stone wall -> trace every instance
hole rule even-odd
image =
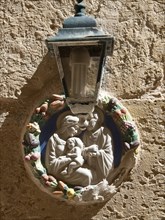
[[[130,176],[122,185],[120,189],[108,203],[85,206],[73,206],[57,201],[39,188],[31,178],[25,166],[23,157],[21,144],[26,125],[35,107],[45,98],[53,93],[62,93],[55,61],[47,53],[44,40],[49,36],[57,32],[63,21],[67,17],[74,14],[74,0],[1,0],[0,5],[1,42],[0,71],[0,118],[1,130],[0,137],[1,143],[0,149],[1,193],[0,197],[1,203],[1,220],[65,220],[69,219],[78,220],[122,219],[127,220],[160,220],[165,218],[164,207],[164,189],[163,181],[164,175],[163,171],[164,157],[163,149],[165,144],[164,127],[164,113],[165,109],[164,100],[163,49],[164,51],[163,32],[164,19],[163,14],[163,0],[111,0],[107,1],[101,0],[87,0],[87,13],[96,17],[98,24],[108,33],[112,33],[115,37],[116,43],[113,57],[107,59],[102,88],[121,100],[123,104],[127,107],[137,123],[141,137],[141,146],[140,155],[137,165],[132,171]]]

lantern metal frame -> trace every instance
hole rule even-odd
[[[63,24],[63,28],[59,29],[58,33],[54,36],[47,39],[46,42],[49,52],[55,56],[62,84],[63,84],[64,92],[66,97],[66,101],[72,112],[76,114],[82,112],[86,113],[92,110],[96,104],[99,91],[101,85],[102,75],[103,71],[102,71],[105,64],[105,60],[106,56],[112,56],[114,45],[114,37],[111,35],[107,35],[101,30],[97,27],[95,19],[84,14],[85,8],[83,1],[79,0],[77,4],[75,5],[76,13],[74,17],[71,17],[65,20]],[[92,99],[87,97],[79,99],[69,97],[69,93],[66,84],[64,76],[64,71],[62,65],[59,49],[61,47],[73,47],[78,46],[92,47],[101,46],[102,48],[100,56],[99,66],[97,76],[96,84],[95,89],[95,94]],[[78,110],[73,110],[74,108]]]

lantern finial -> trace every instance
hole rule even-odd
[[[74,9],[75,7],[75,16],[84,16],[85,14],[85,8],[86,8],[84,3],[83,0],[77,0],[77,5],[76,3]]]

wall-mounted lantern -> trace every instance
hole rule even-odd
[[[96,26],[96,21],[92,18],[85,15],[85,8],[83,0],[77,0],[77,4],[75,5],[75,9],[76,13],[74,17],[71,17],[65,20],[63,24],[63,28],[59,29],[59,31],[56,36],[51,37],[46,40],[47,46],[50,52],[54,54],[56,59],[61,80],[63,85],[64,91],[66,98],[66,102],[70,108],[73,114],[86,113],[92,112],[97,101],[98,94],[101,83],[102,75],[105,59],[107,55],[112,55],[114,42],[114,38],[110,35],[106,35],[103,31],[98,29]]]

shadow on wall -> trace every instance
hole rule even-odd
[[[60,79],[57,73],[58,73],[58,70],[56,62],[54,57],[53,57],[48,53],[47,53],[40,64],[39,65],[36,71],[32,77],[32,78],[28,80],[26,85],[22,88],[20,97],[18,98],[20,99],[24,99],[25,97],[29,97],[37,95],[36,94],[44,96],[45,92],[45,90],[50,92],[51,89],[53,89],[53,92],[60,93],[62,89],[60,85]],[[43,93],[44,91],[44,95]]]
[[[21,94],[17,96],[17,99],[8,98],[0,97],[0,113],[4,119],[2,118],[0,122],[3,126],[5,125],[4,121],[6,122],[9,117],[9,121],[8,123],[10,124],[11,117],[14,117],[14,121],[18,122],[17,123],[17,128],[21,130],[19,130],[19,134],[23,135],[24,133],[26,124],[28,123],[34,111],[34,110],[39,104],[53,93],[57,93],[57,94],[62,92],[62,89],[59,76],[58,74],[57,65],[54,58],[48,53],[47,53],[39,65],[36,71],[33,76],[29,79],[27,80],[27,84],[24,85],[21,90]]]
[[[33,76],[29,79],[27,80],[27,84],[24,85],[21,90],[21,94],[17,95],[17,99],[0,97],[0,113],[2,116],[6,114],[9,115],[10,113],[15,115],[13,116],[18,119],[17,123],[21,122],[22,124],[21,128],[28,122],[34,111],[34,110],[41,102],[54,93],[61,93],[62,89],[59,76],[58,74],[57,65],[54,58],[48,53],[47,53],[39,65],[36,71]],[[5,117],[6,121],[7,117]],[[2,122],[3,124],[3,120],[2,118]]]

